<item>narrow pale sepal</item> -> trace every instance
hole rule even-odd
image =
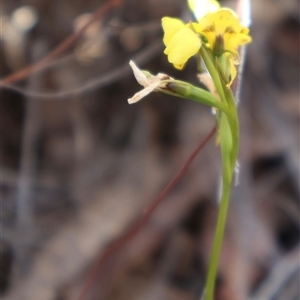
[[[160,83],[158,82],[156,83],[154,83],[146,87],[142,90],[134,95],[133,97],[128,99],[128,103],[131,104],[135,103],[139,101],[146,96],[152,92],[158,87]]]
[[[166,88],[167,83],[174,80],[174,79],[169,76],[165,74],[160,73],[155,76],[151,74],[151,73],[147,71],[141,70],[137,67],[133,61],[130,61],[129,63],[133,71],[135,77],[139,84],[143,86],[145,88],[144,89],[137,93],[131,98],[128,99],[128,104],[132,104],[137,102],[152,92],[155,91],[155,92],[164,91]]]

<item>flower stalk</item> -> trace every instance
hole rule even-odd
[[[216,229],[209,265],[204,300],[213,300],[219,260],[225,231],[234,171],[237,161],[239,142],[239,122],[237,110],[237,105],[230,87],[236,76],[236,68],[239,58],[237,47],[250,42],[249,29],[241,24],[233,11],[226,9],[220,9],[215,0],[206,0],[208,6],[211,10],[199,19],[197,24],[190,22],[185,24],[180,20],[168,17],[161,19],[164,32],[164,41],[166,48],[164,52],[168,57],[169,62],[173,64],[175,68],[182,70],[190,57],[197,55],[198,64],[202,60],[214,85],[214,92],[210,92],[182,81],[176,80],[165,74],[159,74],[154,76],[148,72],[139,70],[132,61],[130,64],[139,83],[145,88],[127,101],[134,104],[152,91],[165,93],[174,96],[193,100],[216,109],[216,121],[218,133],[218,140],[220,146],[222,161],[222,192]],[[197,1],[189,0],[190,7],[196,7]]]

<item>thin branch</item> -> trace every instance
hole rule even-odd
[[[34,98],[39,98],[45,100],[61,100],[65,98],[79,94],[79,93],[90,92],[98,88],[103,87],[123,78],[131,70],[127,62],[126,63],[105,74],[99,76],[89,81],[83,85],[77,88],[60,92],[50,93],[41,93],[28,90],[9,84],[0,81],[0,86],[19,93],[23,95],[28,96]],[[160,39],[155,42],[151,43],[151,45],[144,49],[140,51],[134,56],[131,58],[139,64],[143,64],[152,59],[163,47]]]
[[[16,82],[26,78],[30,75],[39,71],[43,69],[48,63],[52,61],[58,56],[68,50],[89,27],[96,21],[108,12],[113,8],[121,4],[123,0],[110,0],[102,6],[98,8],[91,18],[79,31],[72,34],[64,40],[53,50],[45,57],[38,62],[12,74],[8,76],[1,80],[1,85]]]

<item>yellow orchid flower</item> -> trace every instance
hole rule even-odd
[[[162,26],[165,34],[163,41],[166,47],[164,52],[168,57],[168,61],[173,64],[175,68],[182,69],[189,58],[196,54],[199,50],[202,44],[205,43],[215,57],[220,57],[226,53],[227,65],[229,65],[229,80],[231,84],[236,75],[235,64],[238,64],[238,54],[237,50],[238,46],[251,42],[251,38],[248,34],[250,30],[246,27],[242,26],[239,20],[230,9],[221,9],[216,12],[207,14],[197,23],[192,23],[184,24],[181,20],[168,17],[164,17],[162,20]]]
[[[252,38],[248,35],[249,33],[249,29],[241,24],[239,20],[235,15],[234,12],[228,9],[221,9],[214,13],[208,14],[200,20],[195,25],[195,30],[206,38],[208,44],[212,51],[215,56],[221,56],[225,52],[233,53],[235,57],[239,56],[237,50],[238,46],[246,44],[250,42]]]
[[[241,24],[238,18],[236,17],[234,12],[228,9],[222,9],[217,12],[212,14],[208,14],[195,25],[196,30],[202,34],[206,39],[209,47],[214,55],[218,57],[223,57],[227,66],[226,70],[223,72],[227,75],[226,81],[228,81],[227,87],[230,86],[235,78],[237,73],[235,65],[239,65],[239,59],[237,50],[238,46],[246,44],[250,42],[251,38],[249,35],[249,29]]]

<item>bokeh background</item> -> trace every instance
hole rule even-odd
[[[129,106],[126,100],[140,89],[128,65],[130,59],[153,73],[164,72],[176,78],[198,84],[194,59],[190,60],[184,71],[176,71],[168,62],[163,50],[160,20],[165,15],[182,17],[186,22],[193,18],[184,0],[124,0],[103,15],[68,49],[54,59],[41,71],[33,73],[23,80],[12,82],[13,87],[1,89],[1,190],[0,291],[4,300],[76,300],[102,252],[141,218],[147,208],[215,124],[210,109],[194,102],[154,93],[137,104]],[[228,223],[218,275],[216,300],[299,300],[299,117],[299,49],[300,43],[299,0],[252,0],[252,42],[248,47],[239,106],[241,133],[239,184],[233,189]],[[220,154],[213,138],[200,153],[189,170],[156,210],[140,232],[127,244],[105,259],[98,271],[92,274],[93,281],[85,295],[85,299],[124,300],[195,300],[201,297],[215,227],[220,178]],[[42,59],[62,41],[83,26],[94,11],[109,1],[93,0],[1,0],[1,78],[7,76]],[[225,5],[236,8],[236,1],[221,1]]]

